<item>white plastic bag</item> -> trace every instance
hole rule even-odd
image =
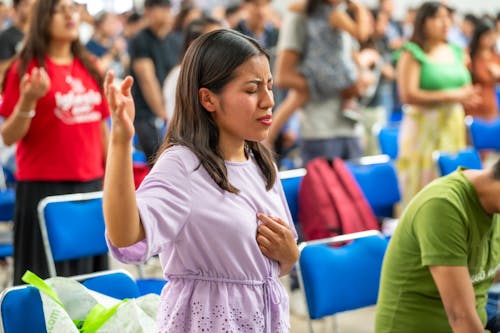
[[[113,333],[117,332],[130,333],[148,333],[157,331],[156,326],[156,315],[159,304],[159,296],[155,294],[150,294],[133,299],[123,301],[92,291],[73,279],[61,277],[50,278],[44,281],[39,278],[31,272],[27,272],[23,278],[23,280],[39,289],[42,302],[47,333]]]

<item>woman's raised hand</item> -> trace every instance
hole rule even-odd
[[[105,75],[104,92],[110,108],[112,122],[111,131],[111,138],[112,142],[121,143],[129,143],[132,139],[135,132],[133,123],[135,115],[135,111],[134,102],[131,93],[131,89],[133,82],[132,77],[127,76],[119,88],[114,85],[114,73],[110,71]]]
[[[37,67],[32,70],[30,74],[26,73],[22,76],[20,84],[20,91],[22,96],[26,99],[31,102],[36,102],[40,98],[46,95],[46,94],[50,88],[50,79],[45,69]]]

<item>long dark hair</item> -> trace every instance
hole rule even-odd
[[[421,48],[424,49],[426,43],[425,24],[428,19],[433,17],[437,14],[438,10],[442,7],[449,11],[448,7],[437,1],[430,1],[424,3],[418,8],[415,19],[414,26],[413,34],[410,41],[416,44]]]
[[[49,29],[51,20],[54,13],[54,9],[60,0],[37,0],[33,10],[29,30],[22,48],[19,55],[20,63],[18,69],[18,74],[21,78],[26,71],[29,63],[34,59],[37,63],[37,65],[45,68],[45,59],[50,41],[50,33]],[[71,51],[74,57],[78,58],[91,75],[97,82],[100,88],[103,82],[103,77],[97,68],[91,60],[89,54],[78,39],[71,43]]]
[[[486,33],[490,31],[494,31],[495,27],[492,22],[488,19],[481,19],[477,21],[476,22],[474,32],[469,45],[469,49],[471,58],[471,60],[475,59],[476,54],[479,50],[479,46],[481,37]]]
[[[175,112],[167,131],[165,140],[157,155],[174,145],[181,145],[190,149],[198,158],[211,177],[220,188],[232,193],[236,193],[240,191],[230,183],[227,176],[227,170],[222,153],[219,146],[219,129],[209,113],[201,104],[199,100],[199,90],[203,87],[208,89],[217,94],[235,77],[235,69],[252,57],[262,55],[269,57],[264,50],[256,41],[233,30],[220,29],[203,35],[197,38],[188,49],[182,63],[176,94]],[[265,146],[258,142],[246,141],[246,147],[255,159],[266,180],[266,189],[270,190],[274,184],[277,177],[272,154]]]

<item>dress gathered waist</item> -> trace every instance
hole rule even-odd
[[[167,275],[167,281],[178,280],[182,280],[201,281],[219,283],[224,283],[247,286],[262,286],[264,293],[264,299],[265,333],[271,333],[271,306],[274,305],[280,304],[283,297],[286,297],[277,278],[272,276],[268,276],[261,280],[245,279],[235,279],[205,276],[200,274],[171,274]]]

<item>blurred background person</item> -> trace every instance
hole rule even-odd
[[[235,29],[242,19],[243,19],[241,6],[240,3],[236,3],[238,4],[231,5],[227,7],[226,8],[224,14],[224,19],[226,23],[228,28]]]
[[[459,46],[464,49],[467,48],[474,32],[475,26],[477,19],[475,15],[469,13],[464,15],[461,21],[457,19],[456,14],[456,9],[449,7],[447,7],[450,11],[452,21],[452,25],[449,30],[448,35],[448,41]]]
[[[280,38],[280,52],[277,59],[275,80],[277,85],[286,88],[292,89],[283,103],[276,111],[274,120],[269,133],[267,141],[272,145],[285,120],[302,105],[304,110],[309,106],[316,105],[315,111],[309,113],[300,128],[310,127],[313,122],[322,122],[321,128],[328,124],[329,128],[316,129],[311,135],[311,140],[302,134],[302,161],[304,165],[316,157],[338,157],[346,159],[360,157],[362,152],[359,140],[354,132],[355,121],[344,113],[345,102],[353,97],[364,83],[356,67],[354,39],[365,41],[369,35],[369,13],[359,2],[349,1],[349,9],[354,10],[354,20],[350,17],[342,1],[331,1],[311,0],[306,3],[298,5],[292,10],[306,17],[293,16],[293,26],[289,27],[286,21],[283,29],[286,39]],[[328,114],[321,114],[317,109],[325,101],[336,102],[328,107]],[[304,24],[307,28],[303,33],[292,29],[298,29],[299,24]]]
[[[447,42],[447,34],[451,23],[448,8],[437,1],[424,2],[417,11],[414,32],[410,42],[406,43],[397,67],[397,79],[401,100],[405,104],[399,139],[399,148],[398,169],[402,192],[401,208],[404,208],[417,192],[437,176],[432,157],[434,151],[443,151],[454,152],[466,146],[463,104],[473,105],[478,103],[479,97],[476,90],[471,83],[471,78],[466,66],[470,57],[458,46]]]
[[[496,54],[494,49],[495,45],[496,33],[494,23],[487,19],[477,20],[475,31],[469,47],[471,61],[470,68],[474,84],[478,87],[481,99],[477,105],[471,105],[465,108],[467,114],[481,119],[490,120],[496,119],[499,115],[499,109],[496,91],[497,84],[500,83],[500,55]]]
[[[134,11],[131,11],[126,17],[124,24],[124,28],[122,33],[122,37],[126,39],[127,43],[140,31],[145,28],[145,21],[142,16],[138,12]]]
[[[244,13],[243,19],[236,25],[235,29],[243,34],[253,38],[258,41],[260,45],[264,47],[268,51],[277,45],[279,30],[270,22],[270,0],[243,0],[241,7],[241,9]]]
[[[84,45],[89,41],[93,34],[94,30],[94,18],[89,12],[86,1],[75,1],[75,5],[77,6],[79,13],[80,17],[79,34],[79,38],[82,44]]]
[[[30,17],[35,0],[13,0],[13,9],[12,24],[0,33],[0,82],[1,82],[10,63],[14,56],[20,51],[25,33],[26,33],[29,26]]]
[[[497,54],[500,54],[500,12],[499,12],[496,17],[495,23],[496,31],[496,45],[495,49]]]
[[[416,8],[412,7],[408,7],[405,15],[401,23],[402,34],[405,41],[408,41],[411,37],[413,33],[415,19],[416,13]]]
[[[10,9],[4,1],[0,1],[0,33],[3,29],[4,30],[11,24],[10,20],[10,16],[9,13]]]
[[[1,135],[7,146],[16,143],[17,180],[14,221],[14,284],[20,284],[22,275],[29,269],[42,278],[49,277],[38,220],[37,207],[40,200],[48,195],[101,191],[108,136],[108,127],[105,120],[110,114],[101,89],[103,79],[78,38],[79,10],[71,0],[37,0],[24,47],[6,75],[0,114],[4,119],[1,128]],[[57,272],[64,277],[108,269],[107,255],[57,263]]]
[[[181,61],[183,52],[184,42],[184,33],[186,28],[190,22],[203,16],[203,12],[200,8],[195,6],[192,0],[182,0],[180,6],[180,10],[175,16],[173,23],[172,29],[169,33],[169,37],[174,43],[174,49],[170,51],[178,55],[178,61]]]
[[[188,24],[185,30],[185,34],[183,37],[184,43],[182,55],[180,63],[171,70],[167,76],[163,85],[163,95],[167,113],[167,124],[172,119],[175,108],[177,89],[177,82],[179,77],[182,58],[186,52],[190,44],[197,38],[203,34],[219,29],[223,27],[221,22],[215,19],[208,17],[202,17],[194,20]]]
[[[132,94],[134,98],[136,116],[134,122],[135,129],[141,150],[145,153],[148,162],[152,163],[156,152],[160,146],[162,139],[162,129],[165,123],[167,115],[162,93],[162,85],[168,73],[178,62],[179,55],[175,52],[176,48],[175,41],[168,36],[172,25],[172,17],[170,0],[145,0],[145,14],[147,26],[137,34],[130,42],[130,64],[131,74],[134,79],[134,83],[132,87]]]
[[[104,71],[113,70],[116,78],[123,79],[128,71],[129,61],[129,57],[127,49],[127,42],[121,35],[123,27],[119,21],[117,16],[113,13],[102,11],[95,16],[94,21],[94,33],[91,39],[85,45],[88,51],[97,57],[100,67]]]

